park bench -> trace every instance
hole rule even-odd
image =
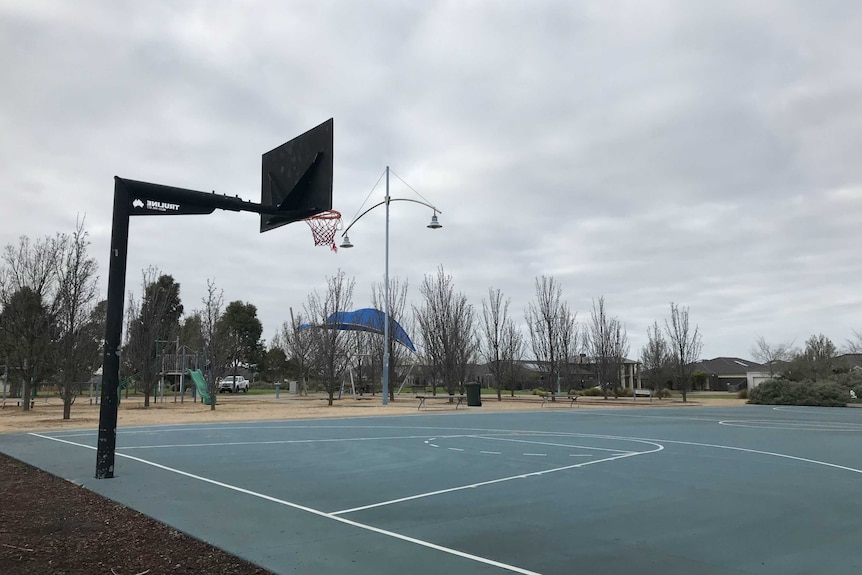
[[[12,401],[16,401],[15,402],[16,407],[20,407],[22,403],[21,398],[7,397],[2,401],[2,407],[5,408],[7,403],[11,404]],[[30,398],[30,408],[34,408],[36,402],[35,398]]]
[[[438,399],[445,400],[448,402],[455,403],[455,409],[457,410],[460,405],[465,404],[466,400],[466,395],[446,395],[442,394],[440,395],[417,395],[416,397],[419,401],[418,410],[422,409],[425,405],[427,399]]]
[[[652,390],[648,389],[642,389],[635,388],[633,391],[633,400],[636,400],[638,396],[649,397],[650,401],[652,400]]]
[[[556,401],[569,401],[569,408],[576,404],[578,399],[581,396],[571,394],[566,396],[546,394],[541,396],[542,398],[542,407],[544,407],[546,403],[556,403]]]

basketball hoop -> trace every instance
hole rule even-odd
[[[337,252],[337,248],[334,239],[336,232],[341,226],[341,214],[336,210],[327,210],[304,219],[311,229],[313,236],[315,246],[330,246],[333,252]]]

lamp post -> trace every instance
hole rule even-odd
[[[389,180],[390,169],[387,165],[385,172],[385,199],[364,211],[349,224],[342,233],[342,241],[339,247],[346,248],[354,247],[347,235],[352,226],[366,214],[380,205],[385,205],[386,210],[385,223],[385,260],[384,283],[384,346],[382,384],[382,402],[384,406],[388,404],[390,349],[390,341],[389,337],[390,329],[389,265],[389,206],[392,201],[407,201],[420,204],[433,209],[432,221],[426,226],[431,229],[438,229],[442,227],[437,218],[437,214],[442,212],[431,204],[418,200],[402,198],[391,198]]]
[[[582,368],[583,361],[587,354],[583,353],[579,353],[579,369],[581,381],[581,389],[585,388],[584,387],[583,366]]]

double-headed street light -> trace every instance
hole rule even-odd
[[[384,349],[382,383],[383,405],[388,404],[390,348],[390,341],[389,337],[390,329],[389,265],[389,206],[391,201],[408,201],[423,205],[433,210],[432,218],[427,227],[431,229],[438,229],[442,227],[438,220],[437,214],[442,212],[433,205],[419,200],[400,198],[390,198],[389,187],[389,165],[385,170],[386,180],[386,191],[385,200],[365,210],[348,225],[341,234],[342,238],[340,248],[350,248],[354,247],[347,234],[351,227],[366,214],[380,205],[386,205],[385,230],[385,262],[384,285]]]

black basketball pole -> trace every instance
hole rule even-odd
[[[114,200],[106,309],[106,329],[103,362],[103,378],[97,448],[96,478],[114,478],[114,470],[119,394],[119,374],[121,339],[124,311],[124,301],[130,215],[177,215],[208,214],[217,209],[233,211],[248,211],[270,215],[276,222],[280,219],[287,223],[313,215],[324,210],[317,207],[285,211],[276,206],[258,204],[233,197],[120,178],[115,176]],[[151,203],[145,200],[156,200],[155,208],[150,208]]]
[[[113,478],[115,469],[116,427],[118,418],[120,353],[124,310],[124,300],[130,216],[206,215],[217,209],[261,213],[261,232],[313,216],[331,208],[332,196],[332,118],[322,124],[263,155],[261,199],[260,204],[228,196],[115,177],[113,211],[106,308],[106,320],[100,414],[97,445],[96,479]]]
[[[100,415],[97,448],[96,478],[113,478],[115,454],[117,418],[119,395],[119,376],[121,335],[123,320],[124,298],[130,211],[130,197],[128,191],[119,178],[115,179],[110,259],[108,277],[105,344],[104,349]]]

